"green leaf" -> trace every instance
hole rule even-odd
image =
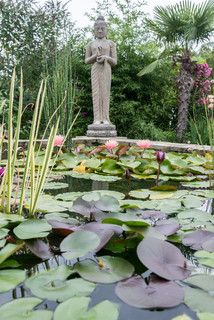
[[[30,320],[51,320],[52,318],[52,311],[45,310],[41,310],[29,311],[38,305],[42,303],[42,300],[37,298],[27,297],[29,298],[24,298],[16,299],[5,304],[1,306],[0,307],[1,320],[25,320],[23,319]]]
[[[62,253],[66,260],[67,259],[79,258],[94,250],[100,244],[100,240],[98,236],[93,232],[84,230],[80,231],[77,231],[72,233],[63,240],[60,245],[60,250],[65,253]]]
[[[20,249],[23,244],[16,245],[14,244],[9,244],[11,243],[8,244],[0,250],[0,264],[4,261],[11,255],[19,249]]]
[[[76,278],[65,281],[68,276],[72,274],[72,270],[68,266],[62,265],[48,271],[42,271],[35,275],[29,278],[25,281],[25,285],[31,290],[33,294],[44,299],[60,301],[64,301],[74,296],[86,296],[92,293],[92,291],[96,288],[95,284],[88,282],[80,278]]]
[[[103,301],[87,311],[88,310],[88,306],[91,300],[91,299],[86,297],[82,297],[80,298],[72,298],[64,302],[57,306],[57,307],[54,314],[54,320],[72,320],[70,319],[79,320],[84,320],[117,320],[119,314],[118,307],[110,301],[106,300]]]
[[[0,270],[0,293],[13,289],[19,284],[25,280],[25,271],[21,270],[16,270],[6,269],[4,270]]]
[[[192,276],[191,276],[183,281],[188,284],[192,286],[195,286],[199,288],[204,290],[205,291],[214,291],[214,277],[213,275],[205,274],[197,274]]]
[[[197,312],[207,312],[214,313],[214,297],[208,294],[208,293],[198,289],[188,288],[184,288],[185,292],[185,294],[184,303],[191,309]]]
[[[204,250],[201,250],[196,252],[195,251],[194,255],[197,259],[198,257],[198,262],[201,264],[206,265],[206,266],[214,268],[214,252],[208,252]]]
[[[103,164],[101,170],[106,173],[113,174],[122,174],[124,173],[124,169],[121,168],[121,166],[119,166],[115,160],[110,159],[106,159]]]
[[[104,256],[100,256],[99,259],[100,264],[91,260],[84,260],[75,264],[74,269],[76,271],[80,274],[80,276],[89,281],[97,283],[114,283],[126,278],[130,277],[134,272],[134,268],[132,264],[126,260],[118,257]]]
[[[171,319],[172,320],[194,320],[188,316],[189,315],[184,314],[182,315],[181,315]]]
[[[36,219],[29,219],[31,220],[27,220],[19,224],[13,231],[18,238],[21,239],[29,239],[46,237],[49,233],[52,228],[51,225],[46,222],[47,221]]]
[[[214,320],[214,313],[203,312],[201,313],[197,313],[197,315],[199,319],[200,320]]]

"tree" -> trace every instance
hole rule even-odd
[[[174,5],[170,5],[165,7],[157,6],[154,9],[154,20],[148,20],[148,24],[155,33],[160,41],[166,46],[172,45],[172,50],[168,50],[168,48],[164,51],[164,55],[170,52],[173,59],[173,65],[179,66],[179,73],[176,80],[178,95],[178,112],[177,135],[178,140],[181,140],[184,136],[187,126],[189,100],[193,84],[193,76],[196,64],[193,57],[193,46],[209,40],[212,35],[214,28],[214,0],[208,0],[203,3],[197,5],[188,0],[184,0]],[[145,74],[154,69],[159,61],[155,61],[152,66],[143,69],[139,74],[141,75]]]

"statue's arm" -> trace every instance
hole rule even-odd
[[[92,55],[91,44],[91,43],[90,41],[86,48],[85,63],[88,64],[92,64],[96,61],[97,55],[97,54]]]
[[[110,55],[107,59],[110,65],[113,66],[117,64],[117,59],[116,46],[114,42],[112,40],[111,42],[111,46]]]

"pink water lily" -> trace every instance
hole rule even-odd
[[[152,143],[148,140],[139,140],[136,142],[139,147],[143,149],[150,148],[151,144]]]
[[[116,141],[110,140],[108,142],[107,140],[104,146],[105,147],[106,147],[111,154],[115,154],[114,153],[112,149],[116,148],[118,145],[118,143]]]
[[[62,146],[64,140],[64,136],[60,135],[56,135],[54,143],[54,146]]]
[[[113,149],[117,147],[118,145],[118,143],[116,141],[110,140],[106,142],[105,145],[107,149]]]

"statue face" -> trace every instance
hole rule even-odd
[[[94,30],[95,38],[102,39],[105,37],[106,39],[107,35],[107,27],[105,23],[99,22],[101,23],[98,23],[95,25]]]

